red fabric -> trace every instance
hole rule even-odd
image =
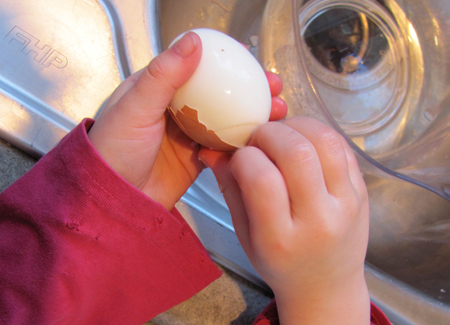
[[[371,303],[371,325],[381,325],[392,324],[384,314],[375,304]]]
[[[253,325],[278,325],[279,323],[278,314],[275,300],[272,300],[269,304],[258,317],[254,321]],[[378,307],[371,302],[371,316],[370,325],[389,325],[392,323],[388,319]]]
[[[102,160],[88,140],[86,131],[92,124],[93,120],[85,120],[60,142],[57,147],[44,157],[25,175],[0,195],[0,324],[142,324],[158,314],[187,299],[220,276],[220,273],[191,229],[176,210],[169,212],[123,180]],[[263,325],[278,324],[276,305],[273,301],[256,320],[254,324]],[[372,323],[378,325],[390,324],[382,312],[372,305]]]
[[[88,140],[86,130],[92,124],[92,120],[86,120],[75,129],[53,150],[39,161],[28,173],[0,195],[0,324],[142,324],[158,314],[187,299],[220,276],[220,273],[191,229],[176,211],[169,212],[123,180],[102,161]]]
[[[276,305],[275,300],[272,300],[268,305],[262,312],[254,321],[254,325],[272,325],[279,324],[278,313]]]

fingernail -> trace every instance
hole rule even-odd
[[[172,47],[175,52],[179,55],[184,58],[190,56],[196,49],[197,48],[196,39],[193,32],[188,32],[179,40]]]

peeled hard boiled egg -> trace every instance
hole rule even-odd
[[[178,125],[190,138],[202,145],[215,150],[230,151],[245,146],[249,141],[254,130],[260,125],[266,123],[269,119],[271,108],[271,97],[269,85],[263,69],[258,62],[244,46],[232,38],[218,31],[207,29],[195,29],[191,30],[200,36],[202,44],[202,55],[199,65],[192,76],[175,94],[169,106],[171,114]],[[184,33],[175,39],[172,44],[184,35]]]

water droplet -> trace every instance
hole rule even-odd
[[[432,122],[434,119],[434,115],[431,111],[430,113],[430,110],[426,110],[424,113],[424,117],[429,121]]]

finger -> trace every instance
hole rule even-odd
[[[198,157],[203,163],[213,171],[221,191],[224,197],[231,214],[236,233],[243,248],[246,252],[250,252],[249,230],[247,213],[241,195],[241,191],[228,166],[231,157],[228,153],[220,152],[205,148],[200,149]]]
[[[287,105],[284,101],[284,100],[279,97],[272,97],[271,111],[269,119],[269,121],[276,121],[281,120],[285,118],[287,114]]]
[[[351,182],[359,194],[364,197],[367,196],[367,188],[364,181],[363,176],[359,167],[357,160],[353,151],[345,140],[343,144],[347,160],[348,171]]]
[[[282,238],[288,231],[292,225],[292,220],[290,214],[290,210],[289,197],[284,178],[278,169],[268,157],[259,149],[255,147],[244,147],[236,152],[233,156],[230,162],[230,169],[240,189],[244,204],[247,212],[249,233],[254,243],[260,244],[266,242],[270,243],[272,239]]]
[[[308,139],[298,132],[287,125],[277,122],[270,122],[257,129],[250,143],[250,144],[259,148],[272,160],[281,172],[287,187],[292,209],[295,211],[303,206],[321,202],[326,199],[327,193],[326,187],[318,155],[313,145]]]
[[[265,71],[265,74],[268,81],[272,97],[277,96],[281,94],[283,86],[282,80],[280,76],[274,73],[267,71]]]
[[[117,113],[122,115],[126,118],[125,122],[132,124],[136,127],[144,127],[151,124],[155,121],[159,121],[162,117],[165,110],[176,90],[182,86],[193,74],[201,58],[201,41],[198,35],[193,32],[190,32],[185,35],[171,47],[153,59],[147,67],[140,73],[139,77],[117,103]]]
[[[347,157],[344,147],[345,140],[339,133],[316,119],[304,117],[299,117],[287,120],[284,123],[303,135],[313,144],[318,155],[324,178],[328,192],[334,196],[339,196],[348,192],[351,185],[348,166]]]

